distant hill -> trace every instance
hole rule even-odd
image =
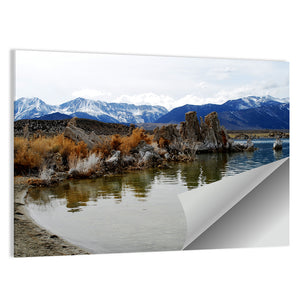
[[[68,119],[54,120],[48,120],[27,119],[23,120],[19,120],[14,122],[14,136],[24,136],[24,128],[27,127],[29,135],[32,136],[37,133],[42,134],[48,136],[58,135],[63,133],[69,121]],[[114,135],[112,134],[128,135],[130,132],[130,127],[122,124],[114,123],[106,123],[94,120],[88,119],[76,119],[76,126],[84,130],[88,134],[94,131],[95,134],[100,135]]]
[[[289,129],[289,104],[283,104],[279,106],[275,106],[255,108],[245,110],[237,111],[231,111],[221,112],[219,115],[220,123],[225,126],[228,130],[253,129]]]
[[[60,120],[71,119],[72,117],[72,116],[64,114],[62,114],[58,112],[54,113],[53,113],[41,116],[42,117],[34,118],[34,120]]]
[[[230,100],[220,105],[216,104],[194,105],[190,105],[188,104],[174,109],[156,120],[156,123],[179,123],[185,119],[185,113],[191,111],[196,111],[198,116],[204,117],[212,111],[216,111],[219,115],[220,123],[230,130],[255,129],[289,129],[289,106],[288,99],[278,99],[270,96],[260,97],[250,96],[252,97],[246,97],[234,100]]]

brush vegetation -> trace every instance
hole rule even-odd
[[[67,171],[72,169],[84,173],[88,173],[96,168],[94,167],[99,163],[100,159],[108,158],[114,150],[119,150],[123,155],[128,155],[133,148],[137,147],[140,142],[144,141],[148,144],[152,144],[153,136],[146,134],[144,128],[135,128],[129,136],[122,136],[117,134],[100,139],[102,143],[98,143],[91,151],[83,141],[76,143],[62,134],[50,137],[41,136],[37,137],[35,136],[30,138],[24,137],[14,137],[14,169],[16,175],[44,174],[45,169],[53,168],[57,171]]]

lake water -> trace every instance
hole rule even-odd
[[[234,175],[289,156],[289,140],[283,139],[283,151],[274,152],[272,148],[274,141],[262,139],[253,141],[258,150],[254,152],[248,152],[228,154],[219,153],[199,155],[195,161],[191,163],[170,164],[170,169],[159,170],[155,169],[133,172],[116,176],[106,176],[95,179],[73,180],[66,181],[55,187],[43,188],[36,188],[29,190],[25,203],[31,217],[40,225],[55,234],[94,253],[132,252],[143,251],[160,251],[181,249],[185,238],[186,227],[184,213],[178,198],[177,194],[220,180],[224,177]]]

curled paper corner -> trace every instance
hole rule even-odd
[[[289,158],[285,158],[269,164],[232,176],[226,177],[221,180],[178,195],[185,214],[187,230],[185,242],[182,249],[186,248],[223,216],[259,185],[275,171],[286,162],[288,163]]]

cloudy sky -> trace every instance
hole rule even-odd
[[[222,103],[228,100],[251,95],[260,96],[269,95],[280,98],[289,97],[289,66],[287,62],[277,61],[226,59],[153,56],[72,53],[37,51],[16,51],[16,99],[23,97],[37,97],[49,104],[59,104],[78,97],[109,102],[122,102],[140,104],[162,105],[169,109],[187,104]]]

